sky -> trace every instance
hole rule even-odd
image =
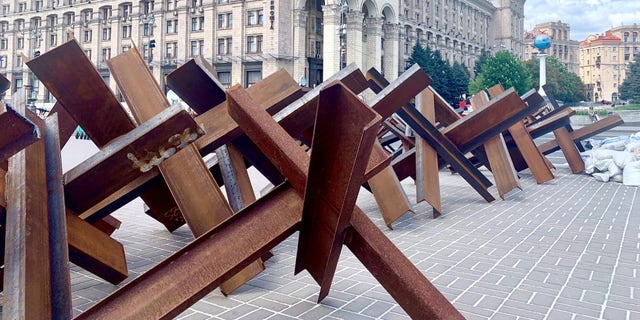
[[[610,29],[622,25],[632,25],[634,22],[640,25],[640,1],[636,0],[588,0],[584,1],[574,0],[526,0],[524,9],[525,17],[524,27],[526,31],[532,30],[535,24],[559,20],[564,23],[568,23],[570,27],[571,40],[576,40],[580,41],[585,40],[588,35],[593,34],[601,34]]]

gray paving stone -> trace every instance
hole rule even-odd
[[[415,206],[416,214],[402,216],[391,231],[387,229],[372,196],[363,191],[358,198],[358,204],[374,222],[418,267],[447,298],[469,319],[577,319],[602,317],[606,319],[640,319],[640,311],[635,302],[640,295],[640,239],[640,215],[629,215],[640,211],[637,188],[611,183],[603,184],[588,176],[571,174],[566,167],[557,167],[555,180],[538,186],[528,170],[520,174],[523,189],[509,193],[504,199],[488,203],[478,196],[460,176],[441,171],[440,177],[444,215],[437,219],[430,218],[431,207],[424,203]],[[307,273],[293,274],[299,235],[295,234],[273,249],[275,256],[266,262],[266,270],[235,293],[225,298],[217,289],[180,314],[180,319],[308,319],[409,319],[405,312],[348,250],[343,250],[329,295],[320,304],[316,303],[319,287]],[[170,233],[143,213],[141,200],[136,199],[113,214],[124,223],[113,236],[124,244],[131,276],[127,282],[173,252],[185,246],[192,238],[187,226]],[[71,267],[75,315],[116,289],[76,266]],[[411,178],[402,182],[411,200],[415,195],[415,186]],[[480,168],[491,178],[490,171]]]

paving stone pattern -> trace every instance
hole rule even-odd
[[[468,319],[640,319],[640,189],[615,183],[601,183],[586,175],[572,174],[566,166],[558,165],[554,172],[556,179],[538,186],[527,170],[521,174],[522,190],[512,191],[502,200],[487,203],[458,175],[440,171],[444,215],[437,219],[431,219],[431,207],[424,203],[415,205],[416,214],[407,214],[394,224],[394,230],[387,230],[372,196],[363,189],[357,203],[384,232]],[[407,315],[352,254],[347,249],[343,251],[329,296],[320,304],[316,304],[319,288],[307,273],[293,275],[297,242],[297,234],[277,246],[263,273],[228,297],[215,290],[180,315],[180,319],[408,319]],[[171,233],[143,213],[143,203],[138,199],[113,214],[123,222],[121,228],[113,234],[125,246],[130,272],[129,281],[189,242],[192,236],[185,226]],[[73,305],[76,315],[117,288],[74,266],[72,270]],[[402,182],[411,200],[415,198],[415,186],[409,178]]]

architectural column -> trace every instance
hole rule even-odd
[[[383,68],[385,77],[390,81],[396,79],[399,74],[399,58],[398,56],[400,52],[399,43],[399,33],[400,27],[396,24],[387,23],[383,25],[384,40],[383,57]]]
[[[308,11],[301,9],[295,9],[293,12],[293,51],[294,55],[293,68],[293,72],[292,76],[297,80],[303,76],[308,79],[308,75],[306,73],[306,59],[308,55],[307,32],[307,27]]]
[[[323,60],[323,81],[335,74],[340,70],[340,39],[339,34],[341,27],[340,15],[341,11],[340,6],[334,5],[325,5],[323,8],[323,21],[324,25],[323,30],[323,52],[322,56]]]
[[[357,11],[353,11],[346,13],[346,64],[356,63],[358,67],[363,68],[363,43],[362,39],[363,33],[363,25],[364,13]]]
[[[381,67],[382,45],[381,41],[383,32],[382,31],[382,24],[383,22],[381,18],[365,18],[365,30],[366,40],[364,54],[364,60],[363,71],[365,71],[372,67],[373,67],[380,71]]]

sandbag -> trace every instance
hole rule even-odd
[[[640,186],[640,161],[634,161],[626,164],[624,171],[623,169],[623,183],[624,185],[633,186]]]

